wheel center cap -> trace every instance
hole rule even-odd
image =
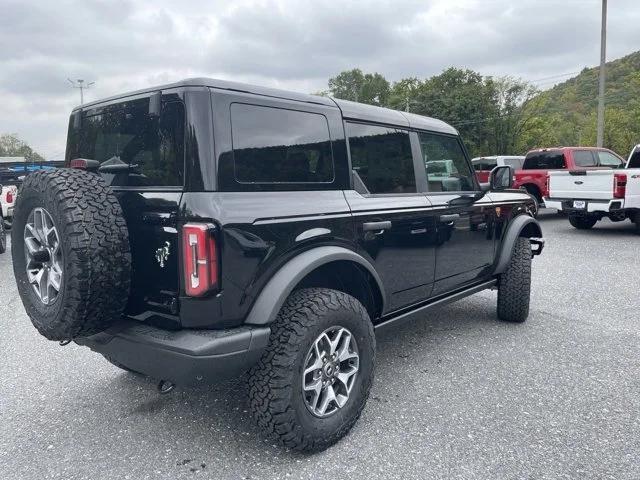
[[[331,377],[333,374],[335,370],[334,366],[331,364],[329,364],[325,366],[324,372],[327,377]]]

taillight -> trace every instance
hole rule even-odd
[[[89,171],[97,170],[100,165],[100,161],[94,160],[81,158],[71,159],[69,166],[71,168],[76,169],[91,170]]]
[[[217,247],[215,238],[213,234],[214,228],[212,224],[189,223],[184,225],[182,229],[183,259],[185,282],[185,291],[188,296],[201,296],[208,292],[217,288],[219,280],[219,268],[217,256]]]
[[[13,192],[12,190],[8,190],[6,194],[6,203],[10,204],[13,203],[14,197]]]
[[[549,197],[550,195],[550,176],[548,173],[546,176],[544,190],[545,188],[545,192],[543,192],[543,197]]]
[[[87,167],[87,163],[86,159],[82,159],[78,158],[79,159],[74,159],[70,161],[70,165],[69,163],[70,168],[79,169],[86,169]]]
[[[613,190],[613,198],[624,198],[626,193],[627,177],[625,173],[614,173]]]

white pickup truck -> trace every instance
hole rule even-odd
[[[622,221],[629,219],[636,224],[636,230],[640,235],[640,144],[632,149],[624,169],[575,171],[550,171],[548,177],[548,185],[549,197],[544,199],[546,207],[555,208],[567,214],[571,225],[578,229],[590,229],[605,216],[613,221]]]

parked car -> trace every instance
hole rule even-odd
[[[537,199],[540,205],[550,207],[544,203],[544,198],[549,196],[547,181],[547,175],[549,171],[563,170],[568,171],[599,169],[607,168],[611,169],[622,168],[624,164],[624,160],[614,152],[605,148],[583,147],[557,147],[532,150],[526,154],[522,169],[515,173],[514,187],[524,189]]]
[[[629,156],[624,170],[587,170],[563,172],[549,172],[549,196],[545,201],[547,205],[568,214],[568,218],[571,225],[578,229],[590,229],[600,220],[605,217],[615,221],[622,221],[629,219],[636,224],[636,230],[640,235],[640,145],[633,148]]]
[[[15,172],[8,170],[0,170],[0,184],[3,185],[0,189],[0,204],[2,212],[3,222],[4,227],[10,227],[13,215],[14,206],[18,193],[19,186],[22,182],[19,177]]]
[[[512,189],[512,168],[495,168],[488,185],[480,187],[457,131],[443,121],[373,106],[211,79],[193,79],[86,104],[71,113],[66,152],[67,168],[26,176],[16,208],[12,233],[13,268],[21,299],[35,327],[48,339],[88,346],[119,368],[162,380],[158,387],[167,391],[175,384],[205,384],[248,371],[250,408],[264,432],[291,448],[309,451],[324,449],[348,433],[364,408],[373,379],[376,343],[374,331],[425,317],[429,309],[487,289],[497,289],[497,317],[508,322],[525,322],[529,312],[531,260],[544,246],[540,225],[528,213],[532,201],[529,195]],[[429,173],[426,164],[444,160],[455,163],[455,177]]]
[[[476,157],[471,160],[479,182],[485,183],[489,181],[490,172],[497,166],[503,166],[507,165],[512,167],[516,171],[522,168],[525,157],[523,156],[505,156],[502,155],[498,156],[494,156]]]

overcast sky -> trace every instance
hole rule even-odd
[[[0,0],[0,133],[16,133],[49,159],[63,158],[68,114],[79,101],[79,91],[72,89],[66,77],[96,82],[85,98],[90,100],[192,76],[209,76],[309,92],[325,89],[328,78],[343,70],[358,67],[367,72],[377,71],[393,81],[409,76],[428,77],[450,66],[475,69],[486,75],[514,75],[546,88],[587,66],[599,63],[600,0],[406,0],[353,2],[312,0],[249,1],[143,0],[22,1]],[[640,0],[609,0],[608,60],[640,50]]]

